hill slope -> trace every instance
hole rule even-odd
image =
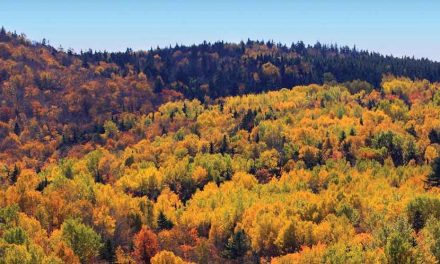
[[[219,263],[435,263],[440,261],[440,83],[381,74],[392,73],[437,80],[439,64],[424,60],[399,59],[345,49],[340,50],[296,45],[290,49],[269,43],[225,44],[220,43],[134,53],[84,53],[78,56],[0,30],[0,263]],[[300,85],[289,89],[279,89],[280,85],[313,82],[325,84]],[[337,84],[335,78],[340,81],[363,78],[375,84],[357,80]]]
[[[197,98],[206,104],[212,103],[212,99],[226,96],[259,92],[302,84],[342,81],[361,80],[345,84],[353,92],[365,89],[368,93],[375,87],[379,87],[383,74],[405,75],[410,77],[435,81],[440,79],[440,64],[426,60],[400,59],[347,48],[327,47],[319,44],[307,47],[300,42],[289,47],[267,43],[250,41],[238,44],[217,43],[152,50],[147,52],[99,53],[87,52],[77,55],[69,51],[57,50],[43,43],[32,43],[23,36],[7,32],[2,28],[0,32],[0,141],[0,157],[11,166],[20,160],[20,166],[40,168],[47,159],[55,160],[66,155],[82,155],[85,151],[107,143],[100,136],[104,131],[106,121],[112,121],[120,131],[125,131],[125,141],[118,141],[120,149],[137,142],[145,136],[143,128],[133,127],[140,116],[153,112],[164,102],[185,98]]]
[[[336,84],[302,86],[263,94],[224,98],[220,104],[204,105],[197,100],[182,100],[161,105],[156,112],[137,118],[134,126],[144,131],[145,139],[122,150],[118,144],[126,134],[109,121],[100,137],[106,142],[105,146],[92,151],[83,157],[72,156],[49,164],[38,173],[27,169],[5,171],[2,175],[4,184],[0,192],[2,233],[0,248],[11,259],[20,252],[34,258],[89,262],[102,260],[122,262],[137,259],[157,263],[162,259],[186,260],[201,263],[310,263],[322,262],[399,263],[421,259],[425,263],[439,258],[435,247],[438,242],[440,200],[438,188],[425,189],[425,180],[431,169],[427,164],[439,157],[440,129],[440,84],[423,81],[413,81],[403,78],[386,78],[380,90],[352,92],[345,86]]]

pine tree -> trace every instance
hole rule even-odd
[[[48,186],[49,182],[47,179],[47,177],[45,177],[37,186],[36,190],[41,192]]]
[[[227,135],[224,135],[222,142],[221,149],[220,147],[220,152],[223,154],[228,152],[229,148],[229,145]]]
[[[114,241],[111,239],[107,239],[104,244],[104,245],[101,250],[101,255],[104,260],[108,261],[108,263],[115,263],[116,257],[116,250]]]
[[[162,91],[163,87],[163,82],[161,77],[159,76],[158,76],[155,81],[154,84],[154,93],[160,93]]]
[[[225,246],[225,249],[223,253],[226,258],[229,258],[234,259],[239,258],[245,255],[248,250],[249,247],[247,237],[244,231],[243,230],[239,230],[239,231],[233,234],[228,240]]]
[[[1,27],[0,32],[0,41],[6,41],[7,39],[7,35],[6,31],[4,27]]]
[[[161,211],[159,214],[157,221],[157,222],[159,229],[163,230],[164,229],[171,229],[173,227],[173,223],[169,220],[167,218],[163,212]]]
[[[241,122],[241,128],[246,130],[250,132],[254,126],[254,121],[256,114],[250,109],[249,108],[247,112],[244,116]]]
[[[434,129],[432,129],[429,134],[428,136],[432,144],[433,143],[440,143],[440,137],[438,131]]]
[[[188,109],[186,104],[185,101],[182,109],[183,114],[184,113],[186,118],[188,118]]]
[[[14,126],[14,132],[16,135],[20,135],[21,130],[18,124],[18,122],[16,122]]]
[[[342,131],[339,137],[339,142],[341,142],[345,140],[346,139],[346,135],[345,131]]]
[[[87,61],[86,57],[85,57],[82,62],[82,67],[88,69],[89,67],[89,65]]]
[[[356,134],[356,132],[353,127],[352,129],[351,127],[349,135],[351,136],[355,136]]]
[[[210,154],[214,154],[214,146],[213,142],[210,142],[209,148],[209,152]]]
[[[17,180],[18,177],[20,173],[20,169],[16,166],[18,165],[14,165],[14,168],[12,172],[9,176],[10,176],[9,178],[11,183],[14,184]]]
[[[438,157],[434,159],[432,163],[432,171],[428,176],[425,182],[428,186],[429,187],[440,187],[440,157]]]
[[[135,156],[131,155],[125,160],[125,165],[126,167],[130,167],[134,162],[134,157]]]

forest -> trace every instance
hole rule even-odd
[[[291,48],[269,42],[250,41],[238,44],[219,43],[122,53],[64,51],[2,29],[0,36],[0,263],[140,263],[163,264],[204,263],[434,263],[440,262],[440,82],[440,63],[422,59],[385,57],[379,54],[332,46],[294,44]]]

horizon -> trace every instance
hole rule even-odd
[[[323,1],[310,2],[306,1],[275,1],[268,3],[261,1],[241,1],[237,3],[230,1],[218,3],[205,3],[201,1],[181,1],[141,2],[133,0],[124,3],[116,1],[111,2],[97,1],[92,2],[80,1],[67,4],[49,0],[37,3],[26,1],[0,3],[1,10],[7,10],[0,22],[8,31],[25,34],[29,40],[40,42],[44,38],[55,48],[61,46],[66,50],[71,48],[76,52],[92,50],[97,51],[122,52],[129,48],[135,51],[172,47],[177,44],[187,46],[209,42],[223,41],[230,44],[250,40],[267,41],[288,45],[302,41],[307,45],[313,45],[318,42],[328,45],[346,46],[401,58],[406,57],[420,59],[424,58],[439,62],[440,58],[440,35],[432,34],[440,23],[440,3],[426,0],[415,3],[408,1],[394,1],[381,2],[374,0],[367,3],[356,3],[342,0],[330,3]]]
[[[58,47],[51,44],[49,40],[45,38],[43,38],[47,46],[56,49],[62,49],[65,53],[68,49],[72,49],[71,50],[73,54],[78,55],[91,51],[95,53],[105,52],[112,53],[123,53],[129,49],[134,52],[149,52],[150,50],[165,49],[172,49],[176,47],[175,46],[188,48],[192,46],[197,46],[201,45],[205,43],[209,45],[213,45],[216,43],[221,43],[233,45],[237,45],[243,42],[245,45],[247,41],[255,42],[259,42],[262,44],[272,43],[274,45],[280,45],[284,46],[288,48],[292,45],[297,44],[301,42],[307,47],[313,48],[318,43],[323,46],[330,47],[334,46],[338,49],[347,48],[360,52],[376,53],[384,57],[389,56],[400,59],[406,58],[420,60],[429,60],[435,62],[440,62],[429,58],[423,57],[418,57],[405,55],[399,56],[400,57],[390,54],[384,54],[378,51],[365,49],[360,49],[355,45],[351,47],[346,45],[339,45],[339,43],[322,43],[318,41],[314,43],[305,43],[300,40],[289,43],[285,43],[279,42],[273,40],[255,39],[251,39],[241,40],[237,42],[220,40],[210,41],[204,40],[198,43],[188,43],[190,44],[175,43],[174,45],[170,44],[166,46],[161,46],[151,47],[147,49],[135,49],[128,47],[122,50],[114,50],[112,51],[104,49],[94,49],[74,50],[73,48],[69,48],[64,47],[60,44]],[[24,35],[29,42],[33,43],[37,43],[42,44],[42,40],[35,40],[28,37],[25,32],[18,32],[14,30],[10,30],[2,25],[0,25],[0,28],[4,28],[6,32],[13,34],[20,35]]]

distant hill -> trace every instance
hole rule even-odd
[[[431,61],[406,58],[401,59],[349,48],[323,45],[306,46],[300,42],[288,47],[270,42],[251,41],[235,44],[219,42],[213,44],[205,43],[198,45],[135,52],[130,50],[114,53],[89,51],[76,54],[69,50],[55,49],[44,42],[30,42],[24,35],[8,32],[2,27],[0,34],[0,155],[6,163],[12,164],[19,160],[27,166],[36,167],[43,166],[44,161],[65,155],[80,144],[91,143],[90,150],[104,143],[100,136],[105,130],[105,122],[110,120],[115,123],[119,131],[127,131],[123,140],[118,141],[118,148],[123,148],[143,138],[145,134],[141,128],[135,129],[135,120],[156,110],[164,103],[178,99],[199,99],[202,103],[209,104],[216,98],[240,94],[257,93],[301,84],[346,82],[346,86],[353,93],[363,90],[369,92],[375,87],[379,87],[383,75],[390,74],[437,81],[440,77],[440,63]],[[359,79],[363,81],[350,81]]]
[[[129,49],[125,52],[85,52],[79,56],[85,62],[97,63],[102,61],[118,64],[119,72],[123,75],[130,70],[145,73],[148,79],[153,81],[155,91],[159,91],[165,88],[175,90],[190,98],[197,98],[203,100],[204,96],[215,97],[253,93],[298,85],[314,84],[321,84],[325,81],[325,77],[341,82],[351,81],[357,79],[369,82],[379,88],[383,75],[388,74],[432,81],[440,81],[440,63],[425,59],[403,58],[382,55],[378,53],[358,50],[354,48],[323,45],[318,43],[312,46],[307,46],[302,42],[294,43],[289,47],[285,45],[266,42],[248,40],[237,44],[220,42],[178,47],[135,52]]]

